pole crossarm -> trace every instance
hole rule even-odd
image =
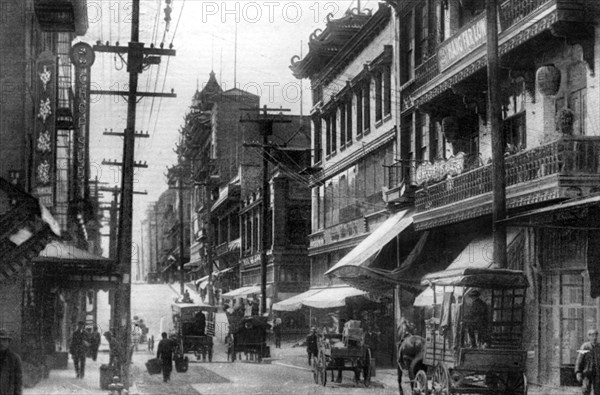
[[[95,95],[105,95],[120,96],[127,97],[129,93],[128,91],[112,90],[90,90],[90,94]],[[137,92],[135,96],[142,97],[159,97],[176,98],[177,96],[174,92],[169,93],[147,92]]]
[[[129,46],[122,46],[118,45],[101,44],[97,43],[93,48],[95,52],[112,53],[121,53],[125,54],[129,52]],[[168,56],[176,56],[176,50],[172,49],[155,48],[151,46],[143,49],[145,55]]]

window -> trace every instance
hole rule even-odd
[[[346,141],[347,126],[346,123],[346,107],[345,103],[341,105],[340,106],[340,147],[343,148],[345,147]]]
[[[434,162],[438,157],[438,152],[439,139],[438,132],[437,123],[430,120],[429,125],[429,161]]]
[[[368,133],[370,125],[370,81],[367,81],[363,89],[363,131],[365,134]]]
[[[389,66],[387,66],[384,71],[383,76],[383,89],[384,99],[383,97],[384,103],[384,115],[387,115],[391,113],[392,92],[391,89],[391,71]]]
[[[414,14],[410,11],[404,18],[402,25],[403,27],[401,37],[401,83],[405,83],[414,78],[414,34],[415,36],[414,27]]]
[[[322,121],[320,117],[316,117],[313,119],[314,131],[314,147],[313,145],[314,153],[314,164],[321,162],[322,158]]]
[[[419,166],[426,156],[426,145],[424,140],[424,136],[425,116],[420,112],[415,112],[415,145],[414,149],[415,157],[416,161],[415,166]]]
[[[353,116],[352,112],[353,104],[352,99],[352,95],[348,95],[347,99],[346,108],[346,124],[347,122],[346,131],[346,139],[347,143],[348,143],[352,142],[353,136],[352,138],[353,126],[352,118]]]
[[[326,137],[325,141],[326,145],[326,154],[328,157],[331,153],[331,121],[330,117],[326,117],[325,121],[326,123]]]
[[[414,56],[415,56],[414,63],[415,67],[419,66],[425,60],[428,55],[427,47],[428,31],[427,20],[428,16],[427,11],[424,5],[420,5],[415,8],[415,18],[414,41],[415,39],[414,47],[415,45]]]
[[[526,144],[525,111],[515,115],[504,120],[502,126],[502,130],[505,141],[504,140],[505,152],[514,153],[526,148]]]
[[[382,119],[382,115],[383,111],[382,106],[382,72],[377,72],[375,76],[375,118],[376,122],[380,122]]]
[[[356,100],[356,116],[357,138],[362,136],[363,134],[363,118],[362,89],[358,89],[355,94]]]
[[[331,153],[333,154],[336,152],[337,148],[337,122],[336,111],[334,110],[331,115],[330,119],[331,125]]]

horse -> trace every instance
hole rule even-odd
[[[397,357],[398,355],[397,368],[398,382],[400,395],[404,394],[402,387],[402,374],[403,370],[407,370],[412,383],[417,372],[422,369],[426,369],[423,360],[425,349],[425,339],[417,335],[412,335],[415,331],[415,325],[402,317],[398,330]]]

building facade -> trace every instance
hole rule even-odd
[[[548,0],[509,1],[499,2],[499,42],[502,121],[501,131],[505,149],[505,176],[508,215],[507,228],[508,268],[524,270],[530,282],[526,299],[523,347],[527,352],[527,377],[530,384],[567,391],[573,384],[573,366],[587,330],[598,326],[598,294],[594,285],[597,272],[595,263],[597,236],[591,225],[597,217],[597,204],[594,197],[600,186],[600,170],[594,158],[598,151],[598,113],[597,69],[598,4],[591,1],[567,2]],[[386,193],[390,202],[400,199],[398,192],[410,185],[414,190],[414,226],[417,231],[428,233],[434,240],[420,259],[422,268],[437,262],[448,264],[464,251],[470,251],[472,265],[486,267],[492,265],[491,242],[492,219],[491,132],[487,114],[486,25],[484,1],[429,0],[408,2],[392,2],[399,19],[399,158],[415,164],[407,168],[400,162],[390,169],[390,184]],[[413,298],[408,297],[400,304],[409,317]],[[473,241],[487,234],[487,248]]]
[[[311,289],[331,288],[343,293],[342,285],[348,283],[367,292],[370,302],[350,297],[365,293],[346,286],[349,297],[338,309],[339,320],[357,319],[363,321],[363,328],[368,331],[380,332],[379,345],[371,345],[380,364],[392,364],[394,331],[391,325],[385,324],[392,316],[393,285],[378,283],[360,285],[342,278],[325,274],[405,206],[409,191],[404,191],[399,195],[399,204],[389,205],[384,192],[390,182],[388,168],[395,164],[400,153],[398,135],[397,95],[399,59],[396,35],[397,22],[391,7],[381,3],[376,10],[353,9],[338,19],[329,19],[324,31],[311,34],[308,53],[302,60],[294,59],[290,68],[296,77],[310,79],[313,94],[312,121],[312,174],[310,178],[312,209],[312,227],[309,237],[309,255],[311,259]],[[394,252],[383,254],[374,264],[385,270],[393,270],[399,261]],[[312,325],[328,325],[327,310],[311,309]],[[322,292],[314,297],[327,294]]]

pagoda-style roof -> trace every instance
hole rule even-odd
[[[204,86],[201,91],[196,91],[193,98],[192,103],[192,107],[204,110],[210,107],[213,101],[212,98],[216,95],[220,95],[223,91],[216,79],[214,71],[211,71],[208,80]]]
[[[317,29],[309,36],[309,52],[301,61],[298,56],[294,56],[291,61],[290,69],[296,78],[309,78],[316,73],[320,71],[332,61],[342,55],[347,56],[347,48],[353,45],[357,39],[364,39],[363,35],[358,36],[361,31],[365,30],[368,26],[382,22],[382,17],[389,17],[389,7],[385,5],[380,5],[378,10],[373,16],[370,10],[362,10],[354,9],[347,11],[343,17],[335,20],[331,19],[330,13],[325,30]]]

